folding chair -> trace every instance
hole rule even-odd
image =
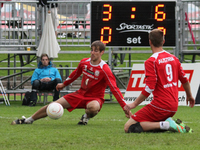
[[[0,79],[0,90],[4,99],[5,104],[10,106],[10,103],[7,97],[5,90],[1,81]]]

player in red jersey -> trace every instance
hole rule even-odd
[[[59,103],[70,112],[77,108],[85,108],[85,113],[78,124],[82,125],[86,125],[89,119],[95,116],[100,110],[104,102],[104,96],[105,90],[108,84],[113,94],[123,109],[126,104],[123,97],[120,91],[116,84],[116,80],[109,67],[101,58],[104,53],[105,49],[105,45],[100,41],[94,41],[91,46],[91,58],[85,58],[81,60],[78,66],[63,83],[57,84],[56,89],[61,90],[68,85],[74,81],[82,74],[83,74],[81,85],[80,89],[78,91],[66,95],[57,100],[56,102]],[[29,124],[38,119],[43,118],[47,116],[46,109],[48,104],[40,109],[29,118],[17,119],[10,124]],[[131,117],[131,111],[125,111],[126,117]]]
[[[165,51],[162,47],[165,41],[164,36],[162,30],[155,29],[150,32],[149,37],[149,43],[153,53],[153,55],[145,61],[144,66],[145,64],[145,69],[146,83],[145,87],[137,99],[133,103],[127,104],[124,108],[127,112],[136,107],[142,102],[152,93],[153,95],[153,99],[150,104],[145,106],[130,117],[130,118],[126,123],[124,127],[125,132],[128,133],[132,132],[135,133],[146,131],[155,130],[166,130],[185,133],[186,132],[192,132],[188,127],[182,126],[181,122],[175,122],[171,117],[176,113],[178,106],[178,80],[180,80],[186,93],[187,99],[186,97],[186,102],[190,107],[194,107],[195,101],[191,94],[190,85],[178,59],[173,55]]]

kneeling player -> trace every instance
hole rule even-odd
[[[149,37],[149,43],[153,53],[153,55],[145,61],[145,67],[146,85],[145,87],[137,99],[131,104],[127,104],[124,108],[127,112],[136,107],[148,97],[152,92],[153,96],[153,99],[150,104],[145,106],[133,115],[131,117],[124,126],[125,132],[129,133],[130,132],[139,133],[144,131],[159,130],[167,130],[171,131],[184,133],[188,132],[192,132],[192,130],[186,126],[179,120],[174,121],[171,117],[176,113],[178,106],[178,81],[180,80],[186,93],[186,103],[193,107],[195,103],[195,101],[191,93],[190,85],[186,76],[177,57],[165,51],[162,47],[165,41],[164,36],[162,30],[155,29],[150,32]]]

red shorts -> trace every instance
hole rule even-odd
[[[150,104],[148,104],[138,111],[133,115],[132,114],[131,118],[138,122],[143,122],[147,121],[150,122],[154,122],[165,121],[167,118],[172,117],[173,117],[176,112],[175,111],[171,111],[165,110],[158,108],[155,107]]]
[[[66,109],[70,112],[77,108],[84,108],[86,109],[87,104],[90,102],[95,100],[99,102],[100,106],[100,110],[101,109],[104,102],[104,99],[91,97],[85,97],[78,93],[79,92],[73,92],[75,93],[71,93],[64,96],[63,97],[71,106],[71,108]]]

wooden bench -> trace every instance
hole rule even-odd
[[[183,55],[199,55],[200,54],[200,50],[183,50],[181,51]]]
[[[43,95],[43,104],[45,105],[47,101],[47,96],[51,93],[52,94],[55,92],[51,91],[40,91],[38,92],[39,100],[36,102],[42,102],[41,96]],[[14,90],[5,90],[6,94],[25,94],[28,90],[30,92],[33,90],[31,89],[18,89]]]
[[[183,56],[182,55],[182,60],[184,60],[184,55],[193,55],[191,62],[194,63],[195,61],[196,55],[200,55],[200,50],[182,50],[181,52]]]
[[[54,92],[52,91],[39,91],[38,94],[39,98],[38,102],[42,102],[41,96],[42,97],[43,95],[43,103],[44,105],[48,102],[48,98],[47,100],[49,94],[54,94]],[[5,90],[6,94],[24,94],[28,91],[31,92],[31,89],[17,89],[15,90]],[[65,95],[76,91],[78,90],[61,90],[60,93],[60,95]],[[111,91],[108,89],[106,89],[105,92],[105,94],[111,94]],[[126,90],[124,89],[120,89],[121,93],[124,94],[125,94]]]

